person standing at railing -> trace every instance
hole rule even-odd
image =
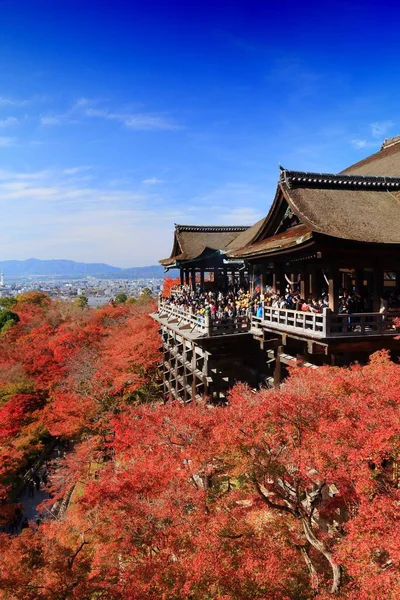
[[[381,319],[382,319],[381,323],[382,329],[386,327],[386,323],[387,315],[389,304],[387,300],[381,296],[380,301],[380,308],[379,312],[381,315]]]

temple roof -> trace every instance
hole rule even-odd
[[[226,248],[226,252],[230,252],[248,245],[253,243],[256,239],[266,223],[267,217],[264,217],[255,223],[253,226],[249,227],[232,240]]]
[[[314,233],[320,234],[339,239],[368,243],[391,244],[400,244],[400,177],[369,176],[346,174],[312,173],[282,169],[274,202],[267,216],[244,234],[239,235],[236,241],[243,240],[246,236],[253,239],[241,247],[237,245],[232,249],[228,247],[228,256],[235,258],[245,258],[264,254],[277,253],[290,248],[298,248],[312,239]],[[289,213],[296,217],[290,225],[283,227],[284,220]]]
[[[341,172],[344,173],[359,175],[367,175],[371,174],[379,176],[400,176],[400,136],[396,136],[385,140],[380,150],[349,167]]]
[[[176,224],[175,227],[173,248],[170,257],[159,261],[163,265],[167,267],[175,265],[176,262],[189,261],[200,257],[207,249],[211,251],[223,251],[241,234],[250,228],[248,226],[208,226],[182,225]]]
[[[295,172],[283,170],[279,184],[290,207],[300,220],[304,224],[312,231],[337,238],[370,243],[400,244],[400,177],[337,175]]]
[[[266,254],[280,252],[297,247],[304,244],[312,239],[312,231],[305,225],[301,224],[293,227],[281,233],[266,238],[237,250],[229,252],[229,256],[233,258],[237,257],[244,258],[255,257]]]

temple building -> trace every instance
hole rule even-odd
[[[400,293],[400,136],[385,141],[380,151],[337,174],[304,172],[281,169],[274,199],[267,215],[251,227],[176,226],[171,257],[160,262],[167,268],[180,268],[181,285],[194,293],[209,290],[220,291],[242,286],[251,291],[269,289],[282,299],[293,287],[303,299],[324,297],[327,303],[320,312],[307,312],[264,304],[258,315],[234,316],[222,323],[208,315],[199,316],[163,301],[154,317],[160,323],[163,342],[163,359],[162,364],[164,393],[185,400],[204,395],[218,401],[236,381],[247,381],[250,385],[271,384],[279,385],[288,365],[297,364],[312,368],[327,364],[347,365],[356,360],[365,362],[373,351],[386,348],[397,356],[400,352],[399,333],[396,320],[400,315],[400,305],[389,306],[387,298]],[[340,310],[345,291],[358,295],[359,309],[350,314]]]

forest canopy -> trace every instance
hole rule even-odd
[[[114,599],[155,600],[226,600],[331,598],[390,600],[400,596],[400,549],[397,539],[399,516],[398,458],[400,447],[400,366],[390,361],[385,351],[373,355],[368,365],[345,368],[322,367],[317,372],[295,368],[281,389],[254,391],[241,384],[232,389],[227,406],[212,406],[204,400],[185,405],[175,401],[161,402],[157,383],[158,347],[157,327],[148,315],[154,308],[149,296],[132,304],[123,302],[95,310],[31,294],[6,309],[15,316],[0,337],[0,513],[2,529],[0,544],[0,598],[6,600]],[[52,497],[44,502],[48,517],[15,534],[7,529],[17,501],[16,494],[25,474],[55,442],[67,445],[58,473],[47,484]],[[68,506],[62,516],[51,516],[51,505],[68,497]]]

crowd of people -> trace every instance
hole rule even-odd
[[[307,301],[294,289],[288,286],[284,295],[277,294],[272,288],[268,287],[261,289],[258,285],[252,293],[243,286],[230,287],[226,292],[221,291],[204,291],[199,288],[193,290],[188,286],[180,286],[175,288],[173,295],[164,300],[168,305],[175,306],[193,315],[199,317],[210,314],[212,320],[222,321],[228,318],[241,317],[263,316],[264,305],[274,308],[283,308],[295,310],[300,310],[304,312],[322,313],[323,309],[329,306],[329,297],[327,293],[323,293],[319,298],[310,297]],[[343,310],[350,309],[350,299],[343,302]],[[351,302],[355,305],[355,299],[351,298]]]
[[[287,309],[313,313],[322,313],[324,309],[329,307],[329,296],[326,290],[318,297],[302,298],[297,288],[288,285],[283,296],[277,293],[270,287],[261,288],[258,285],[252,293],[243,286],[230,287],[227,291],[204,291],[199,287],[194,291],[188,286],[177,286],[174,290],[173,295],[163,300],[169,305],[175,306],[195,316],[200,317],[209,314],[212,320],[219,322],[235,317],[263,317],[264,307]],[[366,312],[373,312],[372,298],[363,297],[353,292],[348,292],[343,288],[339,293],[338,314],[350,314]],[[383,313],[393,307],[399,306],[400,297],[393,293],[387,298],[381,298],[380,305],[380,312]]]

